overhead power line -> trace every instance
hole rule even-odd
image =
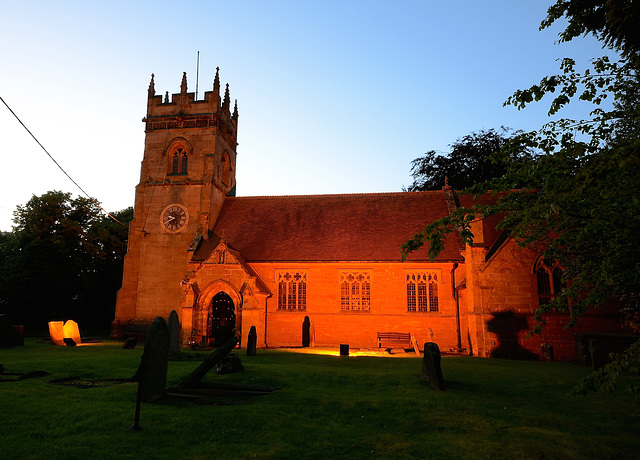
[[[83,194],[97,206],[108,216],[115,221],[124,226],[125,225],[107,211],[93,198],[71,177],[53,157],[21,120],[17,115],[4,100],[0,95],[0,99],[5,106],[35,141],[55,164],[68,178]]]

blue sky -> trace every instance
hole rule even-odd
[[[189,91],[196,91],[196,54],[200,52],[199,94],[211,89],[216,66],[239,106],[237,178],[239,196],[379,192],[398,191],[411,183],[410,161],[431,149],[446,153],[454,140],[475,131],[506,126],[516,129],[535,129],[548,120],[546,102],[521,111],[501,105],[510,94],[558,71],[558,59],[569,55],[585,66],[588,58],[604,54],[599,43],[589,38],[562,45],[555,44],[560,27],[538,32],[539,24],[552,1],[522,0],[378,1],[374,0],[145,2],[141,1],[0,1],[0,95],[77,183],[111,212],[132,205],[142,159],[147,89],[152,72],[157,93],[178,92],[183,71],[188,73]],[[3,141],[3,178],[0,182],[0,230],[10,230],[13,209],[50,189],[80,193],[23,129],[5,107],[0,104],[0,131]],[[566,115],[580,117],[588,108],[574,105]]]

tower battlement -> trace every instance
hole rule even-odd
[[[180,92],[171,94],[167,91],[164,97],[155,93],[154,73],[152,76],[148,91],[147,115],[143,120],[146,124],[146,131],[182,128],[201,128],[214,127],[219,128],[223,126],[236,140],[237,134],[238,109],[236,99],[232,113],[230,107],[229,85],[227,84],[225,89],[224,98],[220,98],[220,89],[219,70],[217,68],[212,91],[204,92],[204,99],[195,100],[195,92],[187,92],[187,76],[185,71],[183,74]]]

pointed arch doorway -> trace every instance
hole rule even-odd
[[[214,296],[211,302],[211,306],[208,319],[207,331],[207,335],[210,344],[214,347],[218,347],[222,345],[234,336],[236,325],[236,316],[234,303],[230,296],[225,292],[221,291]]]

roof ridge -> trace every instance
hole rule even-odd
[[[436,190],[434,191],[408,191],[386,192],[367,192],[345,193],[337,193],[333,194],[327,193],[310,194],[300,195],[254,195],[226,197],[230,199],[247,198],[253,198],[257,199],[266,198],[299,198],[324,197],[322,196],[331,197],[335,197],[368,196],[393,195],[414,194],[412,195],[424,194],[442,194],[443,190]]]

